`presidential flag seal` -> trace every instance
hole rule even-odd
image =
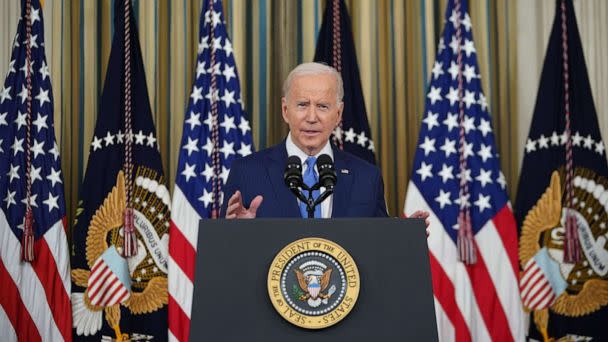
[[[312,237],[301,239],[290,243],[277,254],[272,263],[268,275],[268,291],[271,302],[279,314],[289,322],[300,327],[310,329],[319,329],[328,327],[337,323],[346,317],[355,305],[360,290],[360,278],[358,269],[354,260],[346,250],[336,243],[325,239]]]

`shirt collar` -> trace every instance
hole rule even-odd
[[[303,164],[304,164],[309,155],[303,151],[293,142],[291,132],[287,135],[286,142],[285,141],[287,153],[288,156],[292,156],[294,155],[300,158]],[[334,158],[333,151],[330,144],[328,140],[325,145],[314,157],[317,158],[322,154],[326,154],[330,156],[333,161]]]

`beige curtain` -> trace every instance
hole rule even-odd
[[[411,169],[430,71],[434,61],[437,42],[442,30],[446,0],[346,0],[350,12],[367,109],[379,163],[385,180],[388,205],[391,215],[400,214]],[[554,0],[487,1],[471,0],[470,9],[484,92],[488,98],[502,164],[512,195],[516,186],[523,141],[527,132],[546,42]],[[46,0],[44,7],[46,51],[49,62],[55,97],[55,125],[61,149],[69,216],[73,217],[81,179],[84,172],[108,59],[112,34],[112,0]],[[233,43],[245,106],[253,118],[254,141],[257,149],[273,145],[285,135],[286,128],[279,118],[280,86],[287,72],[298,63],[312,60],[317,34],[321,24],[325,0],[224,0],[224,13]],[[185,107],[191,88],[195,64],[201,0],[134,0],[153,114],[166,175],[171,184],[175,176]],[[606,99],[606,67],[601,57],[606,55],[605,0],[576,0],[576,7],[595,97],[603,133],[607,137],[608,123],[604,106]],[[19,14],[18,1],[1,1],[0,72],[7,69],[10,46]],[[586,15],[584,24],[579,15]]]

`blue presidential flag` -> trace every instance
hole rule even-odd
[[[251,154],[253,150],[252,135],[248,118],[242,104],[239,79],[232,45],[227,33],[221,1],[213,0],[204,0],[200,19],[200,29],[196,71],[183,126],[183,131],[179,154],[178,168],[173,195],[173,204],[170,247],[169,302],[169,333],[172,340],[188,341],[189,333],[198,230],[199,220],[218,217],[219,209],[222,202],[223,188],[234,160]]]
[[[608,317],[608,180],[608,169],[605,146],[601,136],[573,6],[571,0],[557,0],[555,16],[546,54],[531,125],[526,143],[515,208],[516,218],[521,229],[519,254],[521,267],[525,269],[520,285],[522,300],[526,308],[531,311],[530,337],[537,339],[549,338],[582,341],[608,341],[606,324]],[[542,268],[543,272],[533,272],[528,270],[543,252],[546,259],[560,267]],[[550,287],[544,279],[550,279]]]
[[[344,107],[342,117],[342,125],[335,130],[333,136],[333,142],[339,147],[375,165],[375,146],[371,136],[361,84],[354,42],[351,27],[350,19],[344,0],[333,0],[327,2],[322,26],[318,37],[314,61],[321,62],[334,67],[340,72],[344,83]]]
[[[157,141],[156,132],[152,119],[137,31],[130,1],[116,1],[114,12],[114,37],[100,107],[93,138],[89,146],[90,151],[87,168],[81,188],[79,204],[73,230],[72,279],[73,287],[72,300],[75,341],[94,341],[116,339],[120,336],[125,340],[167,340],[167,313],[168,233],[170,222],[170,197],[165,182]]]

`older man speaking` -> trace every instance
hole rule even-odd
[[[283,85],[282,116],[291,131],[283,142],[244,158],[234,161],[225,188],[225,200],[222,206],[221,215],[228,219],[239,218],[272,217],[311,217],[314,209],[314,218],[347,217],[386,217],[387,213],[384,195],[384,186],[380,170],[375,166],[352,155],[335,148],[330,142],[331,132],[340,124],[344,104],[342,100],[344,94],[342,76],[332,67],[317,63],[306,63],[298,66],[290,72]],[[304,200],[306,192],[299,199],[294,193],[300,190],[289,188],[284,179],[284,174],[288,161],[301,163],[301,188],[312,187],[319,182],[318,158],[335,164],[335,185],[332,193],[319,204],[313,207]],[[322,187],[312,191],[312,201],[316,200],[326,189]],[[428,213],[416,212],[411,217],[428,218]]]

